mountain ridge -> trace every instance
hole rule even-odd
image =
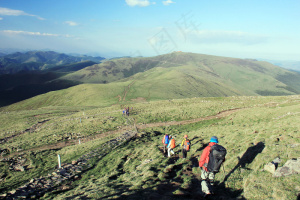
[[[59,91],[47,93],[33,98],[12,106],[15,109],[40,106],[60,105],[93,106],[106,106],[114,104],[123,104],[127,102],[138,101],[146,101],[176,99],[199,97],[249,96],[283,96],[300,94],[300,74],[275,66],[267,62],[245,59],[240,59],[214,56],[190,53],[172,53],[154,57],[144,58],[122,58],[110,60],[102,63],[86,67],[78,71],[60,77],[58,80],[82,82],[82,84]]]
[[[177,52],[153,57],[143,58],[125,58],[115,59],[91,66],[67,75],[61,78],[63,79],[80,81],[84,83],[108,83],[121,80],[134,75],[134,74],[146,72],[146,71],[156,67],[168,68],[172,67],[182,71],[183,73],[187,73],[194,77],[202,78],[203,79],[209,77],[214,81],[217,80],[230,85],[235,84],[237,88],[239,84],[246,85],[250,82],[253,82],[254,86],[247,86],[253,91],[255,86],[257,91],[262,90],[258,95],[263,95],[263,88],[260,89],[257,83],[256,78],[262,83],[264,78],[267,84],[273,84],[275,89],[282,87],[287,89],[280,94],[291,94],[300,92],[300,87],[296,86],[300,83],[296,78],[300,77],[298,74],[263,61],[222,57],[200,54]],[[293,83],[286,77],[291,77],[295,83]],[[250,92],[254,95],[258,93],[255,92]]]
[[[83,56],[71,56],[63,53],[59,53],[52,51],[29,51],[24,53],[18,52],[6,55],[0,57],[0,74],[8,74],[19,73],[23,71],[44,70],[61,65],[65,65],[85,61],[92,61],[98,63],[105,59],[101,57],[94,57],[82,55]]]

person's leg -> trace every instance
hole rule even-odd
[[[208,172],[202,169],[201,172],[201,177],[202,181],[201,182],[202,192],[206,194],[210,194],[210,192],[209,187],[207,182],[208,176]]]
[[[173,150],[172,148],[170,152],[174,155],[175,154]]]
[[[210,185],[213,185],[214,183],[215,174],[213,172],[209,172],[208,175],[208,179],[210,183]]]
[[[168,157],[170,157],[170,154],[171,148],[168,148]]]

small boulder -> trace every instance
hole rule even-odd
[[[273,177],[279,177],[291,175],[298,174],[300,173],[300,158],[296,159],[293,159],[289,160],[285,163],[283,167],[279,167],[275,172],[273,175]]]
[[[276,170],[276,166],[271,162],[269,163],[268,163],[264,166],[264,170],[269,172],[273,174],[274,174]]]
[[[23,166],[19,165],[18,165],[13,168],[17,171],[23,171],[21,172],[25,171],[25,168]]]

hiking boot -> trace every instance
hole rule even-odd
[[[211,196],[213,194],[209,193],[205,193],[204,196],[204,198],[207,198]]]
[[[201,192],[200,196],[201,198],[199,199],[205,199],[210,197],[211,195],[211,193],[207,193]]]

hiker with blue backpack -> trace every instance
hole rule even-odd
[[[167,148],[168,146],[168,157],[171,157],[171,152],[174,156],[175,154],[173,150],[176,146],[175,143],[175,137],[172,137],[170,134],[169,138],[169,142]]]
[[[189,151],[191,143],[190,144],[190,140],[189,140],[187,135],[184,135],[184,138],[181,144],[182,150],[182,157],[185,158],[187,157],[187,151]]]
[[[226,149],[222,146],[218,144],[218,139],[216,136],[212,136],[214,137],[211,137],[210,141],[207,147],[204,149],[199,161],[199,166],[201,169],[201,180],[202,193],[203,191],[205,197],[208,195],[213,194],[213,190],[212,187],[214,183],[215,174],[218,173],[220,168],[222,164],[225,160],[226,152],[227,154]]]
[[[163,149],[164,155],[166,152],[166,150],[169,143],[169,135],[167,134],[165,134],[162,140],[163,145]]]

